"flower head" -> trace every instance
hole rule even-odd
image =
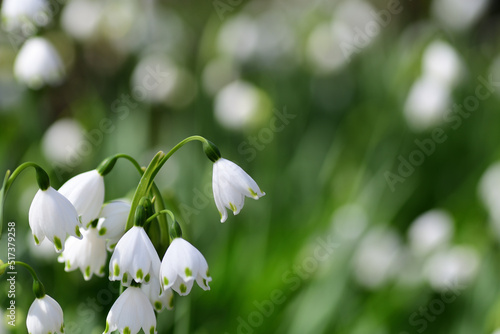
[[[191,290],[194,279],[202,289],[209,290],[210,288],[208,284],[212,279],[209,274],[207,262],[201,253],[187,241],[181,238],[175,238],[170,245],[165,254],[160,267],[160,281],[164,290],[171,288],[181,295],[187,295]]]
[[[253,179],[242,169],[239,166],[232,162],[223,158],[219,158],[214,164],[213,169],[213,192],[216,205],[221,215],[221,222],[227,221],[227,213],[226,208],[232,210],[234,215],[238,214],[243,207],[245,196],[257,199],[265,195]]]
[[[63,312],[59,304],[51,297],[45,294],[43,297],[35,299],[29,309],[26,321],[27,328],[29,334],[41,334],[54,333],[52,334],[64,333]]]
[[[66,241],[64,250],[58,259],[59,262],[65,263],[65,271],[69,272],[80,268],[85,280],[90,280],[93,274],[95,274],[102,277],[104,274],[104,270],[107,257],[105,242],[98,234],[97,229],[91,226],[88,230],[80,229],[83,236],[81,240],[70,236]]]
[[[56,251],[60,252],[64,250],[64,241],[68,235],[81,238],[81,234],[79,228],[81,224],[76,210],[69,200],[54,189],[54,188],[50,187],[45,190],[39,190],[36,194],[31,204],[29,211],[29,222],[33,235],[36,244],[39,244],[46,237],[54,244]]]
[[[158,272],[160,264],[160,259],[151,241],[147,235],[143,227],[135,226],[127,231],[117,244],[115,248],[109,264],[110,280],[120,280],[124,286],[128,286],[132,279],[138,283],[149,283],[153,275]]]
[[[140,288],[132,286],[128,288],[120,295],[111,308],[106,319],[106,327],[103,334],[109,333],[118,330],[122,334],[126,333],[133,334],[137,333],[142,329],[146,333],[156,333],[156,319],[152,305],[145,294]]]
[[[21,28],[23,28],[21,32],[26,33],[30,28],[34,34],[36,30],[33,25],[43,26],[49,23],[51,15],[49,5],[47,0],[4,0],[2,6],[2,18],[8,31]]]
[[[41,37],[32,37],[25,42],[21,48],[14,63],[14,72],[17,79],[33,89],[38,89],[46,84],[55,85],[60,82],[64,74],[64,69],[61,58],[50,42]]]
[[[104,181],[102,176],[96,170],[92,170],[75,176],[62,185],[59,191],[62,194],[74,205],[78,213],[81,217],[82,222],[85,226],[93,220],[99,217],[98,216],[104,201]]]
[[[157,274],[152,276],[149,284],[142,284],[140,288],[146,294],[150,301],[156,312],[161,312],[165,307],[169,310],[173,309],[173,293],[172,289],[161,290],[162,288],[159,279],[159,274]]]
[[[100,218],[97,227],[100,237],[107,239],[107,246],[108,250],[112,251],[116,245],[116,244],[125,232],[126,224],[131,207],[130,203],[123,201],[113,201],[103,206],[99,215]]]

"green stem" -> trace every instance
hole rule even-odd
[[[42,298],[45,294],[45,290],[43,284],[42,284],[33,268],[29,265],[23,262],[19,261],[15,261],[13,262],[9,262],[2,265],[0,265],[0,277],[5,271],[5,269],[13,264],[17,266],[21,266],[28,270],[31,275],[33,279],[33,291],[36,297],[38,298]]]
[[[11,175],[10,170],[7,170],[2,187],[0,190],[0,239],[2,235],[3,225],[3,211],[5,198],[9,190],[13,183],[16,179],[26,168],[31,167],[35,168],[36,172],[36,176],[38,185],[41,190],[45,190],[50,187],[50,180],[47,174],[44,169],[37,164],[32,162],[25,162],[16,168]]]
[[[175,222],[175,217],[172,211],[167,209],[163,210],[156,212],[145,221],[145,224],[147,224],[149,223],[160,215],[164,214],[168,214],[172,220],[173,221]]]
[[[157,168],[154,172],[152,176],[153,180],[159,171],[170,157],[178,150],[187,143],[196,140],[201,142],[205,145],[209,145],[210,143],[208,140],[203,137],[198,135],[194,135],[186,138],[180,142],[169,151],[158,163]]]
[[[169,234],[167,221],[166,221],[164,215],[158,218],[159,221],[160,235],[161,242],[164,247],[169,247]],[[127,160],[132,163],[141,176],[144,174],[145,170],[134,158],[129,155],[120,153],[106,159],[106,160],[117,159],[122,158]],[[155,197],[156,197],[155,206],[156,211],[161,211],[165,209],[165,203],[160,191],[154,182],[152,185],[152,190]]]
[[[157,165],[159,160],[162,158],[164,153],[161,151],[157,153],[143,173],[140,181],[137,187],[132,200],[131,208],[127,222],[126,230],[130,229],[134,223],[134,217],[136,209],[139,204],[140,200],[144,197],[146,197],[150,190],[150,186],[152,182],[152,178],[151,177],[153,172]]]

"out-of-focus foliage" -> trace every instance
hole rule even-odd
[[[500,108],[499,7],[495,1],[441,0],[424,1],[394,0],[157,1],[151,0],[46,0],[49,10],[35,17],[35,25],[25,17],[19,22],[5,19],[0,37],[0,173],[33,160],[46,168],[56,189],[72,176],[91,169],[112,153],[128,153],[146,165],[158,150],[167,150],[188,135],[201,134],[218,145],[224,157],[236,162],[252,176],[267,195],[257,202],[247,199],[244,211],[221,224],[211,193],[211,165],[196,142],[188,145],[170,159],[155,180],[184,229],[185,237],[205,255],[213,278],[209,293],[195,288],[188,297],[175,297],[175,309],[158,314],[158,333],[293,333],[377,333],[491,333],[500,326],[499,262],[500,208]],[[16,259],[33,264],[48,292],[63,307],[67,333],[102,333],[107,312],[118,295],[118,286],[104,277],[85,281],[79,271],[65,273],[52,248],[34,247],[28,225],[28,208],[37,189],[33,174],[26,172],[13,186],[6,199],[4,220],[16,222]],[[139,178],[132,166],[121,160],[106,178],[106,201],[131,197]],[[19,269],[16,284],[16,328],[7,325],[4,316],[0,332],[25,333],[25,317],[32,299],[30,276]],[[39,51],[22,61],[18,59],[26,39],[41,36],[57,53]],[[6,315],[8,283],[0,282],[0,306]],[[4,234],[0,248],[1,259],[6,260],[7,246]]]

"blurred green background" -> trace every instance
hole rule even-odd
[[[165,166],[156,181],[181,224],[186,238],[206,257],[213,279],[209,293],[195,286],[188,297],[175,297],[175,309],[157,314],[158,332],[179,334],[290,333],[408,334],[413,333],[493,333],[500,324],[499,264],[500,210],[500,111],[499,4],[494,1],[440,0],[424,1],[246,0],[182,1],[128,0],[49,0],[45,15],[37,16],[39,28],[24,19],[16,23],[3,12],[3,29],[0,36],[0,171],[12,170],[24,161],[34,161],[46,168],[56,189],[74,175],[95,168],[107,155],[129,153],[145,166],[158,150],[167,151],[186,136],[200,134],[217,144],[224,157],[237,163],[255,179],[266,195],[256,202],[248,198],[242,212],[221,225],[211,192],[211,165],[196,142],[186,145]],[[16,259],[32,264],[48,291],[63,307],[67,333],[102,333],[109,308],[117,297],[116,284],[95,276],[87,283],[79,271],[65,273],[54,252],[35,248],[28,225],[28,208],[37,189],[33,172],[28,171],[17,180],[6,198],[4,220],[16,222]],[[140,178],[130,164],[122,160],[106,178],[106,200],[131,197]],[[19,269],[16,284],[17,326],[12,328],[3,317],[1,333],[26,333],[25,316],[33,298],[29,274]],[[36,34],[52,44],[55,53],[32,52],[25,61],[18,60],[23,44]],[[6,314],[8,283],[0,280],[0,305]],[[1,239],[0,256],[6,260],[6,234]],[[29,74],[14,71],[14,66],[31,67]]]

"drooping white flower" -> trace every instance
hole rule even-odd
[[[418,256],[425,256],[444,247],[447,247],[453,235],[454,230],[453,219],[446,211],[439,209],[435,209],[426,212],[416,218],[412,223],[408,231],[409,244],[413,252]]]
[[[70,179],[60,187],[59,192],[67,198],[75,207],[78,213],[81,217],[82,222],[84,226],[91,222],[98,217],[104,201],[104,181],[103,176],[98,173],[97,170],[93,170],[77,175]]]
[[[59,83],[64,75],[64,69],[62,61],[59,55],[49,41],[41,37],[33,37],[26,41],[21,48],[16,58],[14,65],[14,72],[17,79],[33,89],[40,89],[44,84],[55,85]]]
[[[113,201],[103,206],[99,215],[100,218],[97,227],[100,237],[107,239],[107,247],[109,251],[112,251],[121,237],[125,232],[126,223],[127,221],[131,206],[128,202],[116,200],[118,201]]]
[[[58,259],[59,262],[65,263],[65,271],[69,272],[80,268],[85,280],[90,280],[93,274],[102,277],[104,274],[105,265],[107,257],[105,242],[105,240],[99,237],[97,229],[91,226],[88,230],[81,229],[82,236],[83,236],[81,240],[70,236],[66,241],[64,250]]]
[[[117,330],[121,333],[137,334],[142,329],[146,333],[156,334],[156,319],[153,308],[147,296],[140,288],[132,286],[128,288],[120,295],[111,308],[106,319],[106,327],[103,334],[110,333]]]
[[[232,162],[223,158],[219,158],[214,164],[213,169],[213,178],[212,183],[215,202],[221,216],[221,222],[224,222],[227,218],[226,208],[231,209],[234,215],[238,214],[243,207],[245,196],[257,199],[265,195],[253,179],[242,169],[239,166]]]
[[[133,226],[130,230],[126,232],[118,242],[115,248],[109,264],[110,280],[120,280],[124,286],[128,286],[132,279],[139,283],[149,283],[153,275],[158,272],[161,261],[151,241],[147,235],[143,227]]]
[[[53,243],[57,252],[64,251],[64,241],[68,235],[81,238],[80,228],[81,224],[76,210],[69,200],[53,188],[50,187],[45,190],[39,190],[36,194],[31,204],[29,211],[29,223],[36,244],[39,244],[45,237]]]
[[[171,288],[162,291],[162,288],[159,279],[159,272],[151,277],[151,281],[147,284],[142,284],[140,287],[147,296],[150,301],[156,312],[161,312],[165,307],[169,310],[173,309],[173,292]]]
[[[27,315],[26,322],[28,333],[33,334],[41,334],[54,333],[52,334],[64,333],[63,311],[59,304],[51,297],[45,294],[42,298],[36,298],[30,307]]]
[[[49,5],[47,0],[4,0],[2,4],[2,19],[5,26],[6,30],[10,31],[14,29],[22,29],[23,34],[33,33],[37,30],[33,26],[44,26],[49,23],[52,15],[50,11]]]
[[[208,265],[204,257],[195,247],[185,240],[181,238],[175,238],[168,248],[161,263],[160,272],[160,281],[164,290],[172,289],[182,296],[189,294],[195,280],[202,289],[209,290],[210,288],[208,284],[212,279],[209,274]]]

